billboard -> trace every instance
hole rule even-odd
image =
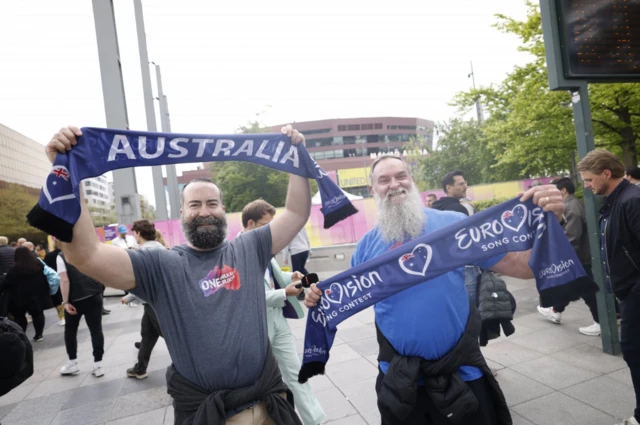
[[[369,181],[370,167],[361,167],[357,168],[353,168],[349,169],[338,170],[338,184],[341,188],[360,187],[369,185]]]

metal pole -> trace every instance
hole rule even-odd
[[[100,67],[107,127],[121,129],[128,129],[128,118],[117,36],[112,0],[92,0]],[[140,198],[138,194],[135,173],[133,168],[114,170],[113,172],[115,199],[118,222],[122,224],[130,224],[141,218]]]
[[[170,218],[175,219],[179,218],[180,205],[179,194],[179,190],[176,170],[175,165],[166,165],[167,175],[167,185],[169,197]],[[163,92],[160,66],[155,64],[158,90],[158,97],[160,109],[161,123],[163,132],[171,132],[171,130],[167,99]]]
[[[596,198],[590,190],[584,190],[584,199],[592,260],[592,269],[600,290],[596,295],[603,348],[606,353],[617,355],[621,353],[614,300],[612,294],[606,292],[605,285],[606,277],[604,267],[604,260],[601,255],[600,244],[599,210],[601,206],[601,200]],[[571,92],[578,152],[581,159],[590,151],[595,149],[587,83],[583,83],[576,91]]]
[[[583,158],[587,153],[595,148],[587,83],[579,80],[567,80],[563,72],[560,42],[561,38],[556,4],[556,0],[540,0],[540,7],[545,51],[550,90],[569,90],[572,94],[572,103],[574,115],[574,120],[579,158]],[[613,297],[606,292],[604,283],[606,278],[603,267],[603,261],[600,251],[599,210],[600,201],[588,190],[584,190],[585,207],[592,261],[592,268],[596,282],[601,290],[597,295],[597,302],[601,332],[603,351],[610,354],[616,355],[621,353]]]
[[[477,119],[479,124],[483,124],[483,114],[482,107],[478,96],[475,103],[476,105]],[[476,89],[475,78],[472,61],[470,61],[471,71],[469,75],[472,79],[473,86],[474,90]]]
[[[150,73],[144,22],[142,4],[141,0],[134,0],[139,52],[141,66],[143,89],[147,126],[148,131],[156,132],[157,130]],[[168,218],[163,176],[162,166],[152,166],[152,172],[154,189],[156,212],[156,216],[158,220],[165,220]]]
[[[472,77],[472,81],[474,90],[476,89],[475,80],[474,72],[473,67],[472,61],[470,61],[471,71],[470,76]]]

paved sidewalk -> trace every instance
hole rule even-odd
[[[492,367],[499,369],[498,378],[512,410],[515,425],[613,425],[619,420],[631,415],[635,400],[628,369],[620,356],[614,357],[602,353],[600,339],[579,334],[576,328],[591,324],[588,310],[582,302],[572,303],[564,314],[562,325],[554,325],[536,312],[537,294],[533,281],[508,280],[509,287],[519,303],[515,321],[516,332],[513,336],[493,341],[483,350]],[[125,370],[134,364],[137,351],[132,343],[138,341],[142,307],[130,308],[119,304],[119,298],[107,299],[112,314],[104,317],[103,325],[105,337],[105,377],[95,378],[90,373],[92,362],[90,336],[83,320],[79,334],[79,364],[82,372],[75,376],[61,377],[58,370],[66,361],[62,327],[58,327],[54,309],[47,312],[47,328],[42,342],[34,343],[36,372],[29,380],[0,399],[0,422],[4,425],[152,425],[173,424],[173,411],[166,390],[164,375],[170,360],[164,341],[160,340],[154,351],[149,368],[149,377],[142,381],[126,378]],[[380,424],[374,389],[377,350],[373,311],[369,309],[341,324],[325,375],[311,379],[311,383],[332,425]],[[303,343],[304,321],[292,321],[291,325],[301,353]],[[28,335],[33,337],[33,329],[30,325]]]

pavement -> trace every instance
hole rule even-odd
[[[534,282],[508,279],[508,285],[518,302],[513,336],[492,341],[483,351],[490,365],[498,371],[498,378],[512,412],[515,425],[612,425],[631,415],[635,406],[634,393],[628,369],[621,356],[613,356],[602,353],[600,338],[581,335],[576,328],[591,324],[589,311],[582,301],[573,303],[566,309],[561,326],[551,323],[536,312],[537,296]],[[34,343],[35,373],[30,379],[0,399],[0,422],[4,425],[152,425],[173,424],[173,409],[165,386],[165,369],[171,362],[163,339],[158,342],[151,359],[148,378],[140,381],[126,377],[125,371],[135,363],[137,352],[133,343],[138,340],[143,307],[132,308],[121,305],[118,297],[105,299],[112,312],[102,320],[105,338],[104,377],[96,378],[91,375],[92,357],[89,333],[83,320],[78,336],[80,373],[73,376],[59,376],[59,369],[67,360],[63,338],[63,328],[59,327],[54,309],[47,311],[47,325],[42,342]],[[380,424],[374,388],[377,348],[372,308],[350,318],[340,325],[325,376],[314,377],[310,381],[315,393],[327,414],[327,424],[336,425]],[[297,343],[298,353],[302,352],[305,321],[290,321]],[[33,337],[33,329],[30,325],[27,334]]]

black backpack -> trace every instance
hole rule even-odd
[[[34,370],[33,349],[31,344],[21,327],[7,318],[7,307],[9,295],[2,287],[4,276],[0,276],[0,397],[6,394],[21,384],[33,375]]]

